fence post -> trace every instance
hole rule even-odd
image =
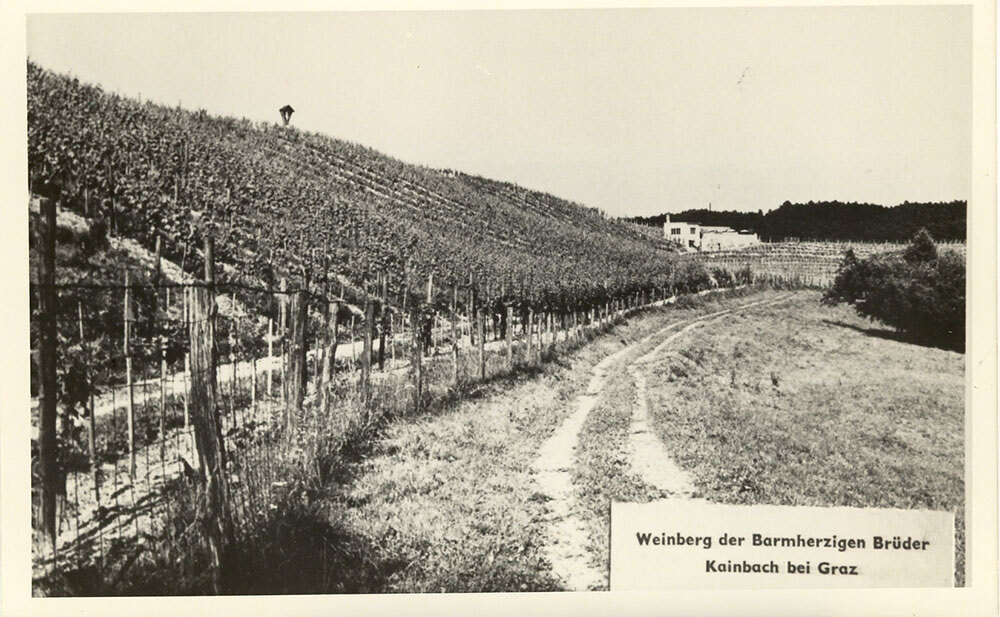
[[[287,434],[289,438],[293,435],[303,406],[307,377],[306,354],[307,302],[305,289],[300,289],[291,294],[288,319],[288,350],[286,375],[287,383],[285,405],[285,421]]]
[[[54,565],[58,555],[56,531],[56,504],[58,479],[56,427],[57,405],[57,335],[55,273],[55,250],[56,210],[54,201],[43,197],[40,201],[41,218],[38,229],[39,239],[37,246],[41,253],[39,261],[39,300],[38,304],[40,321],[39,356],[40,381],[39,386],[40,416],[38,436],[41,494],[39,520],[43,550],[52,556]]]
[[[437,320],[436,312],[432,312],[430,319],[425,318],[423,325],[425,329],[424,331],[427,335],[424,344],[425,348],[429,347],[432,352],[427,355],[437,355],[437,344],[434,332]],[[434,293],[433,272],[428,275],[426,293],[427,291],[426,304],[431,311],[433,311],[433,297]],[[429,330],[425,328],[429,322]]]
[[[476,296],[471,275],[470,276],[469,289],[467,295],[467,307],[469,345],[470,349],[475,344],[474,325],[476,310]]]
[[[374,305],[366,285],[364,290],[365,298],[364,306],[363,343],[362,371],[360,384],[361,390],[362,398],[366,406],[370,401],[371,395],[371,366],[373,342],[374,314]]]
[[[157,288],[161,285],[162,279],[161,237],[161,235],[157,230],[155,242],[155,275],[154,284]],[[170,293],[170,289],[167,285],[165,292],[164,312],[169,311]],[[157,305],[157,311],[159,308]]]
[[[282,395],[283,400],[287,398],[287,385],[286,364],[287,342],[287,305],[289,300],[287,292],[288,287],[287,278],[282,277],[279,284],[278,308],[279,312],[278,319],[278,334],[281,338],[279,345],[279,353],[282,359],[280,363]]]
[[[513,370],[514,366],[513,361],[513,309],[512,305],[508,303],[505,308],[505,341],[508,370]]]
[[[132,371],[132,363],[130,339],[131,331],[131,324],[134,318],[131,304],[130,283],[130,271],[126,268],[125,275],[124,308],[123,306],[124,337],[123,348],[126,365],[126,385],[128,393],[127,424],[127,434],[129,457],[129,471],[131,480],[135,481],[136,471],[135,430],[134,389]]]
[[[387,276],[381,275],[381,282],[379,308],[379,342],[378,367],[380,371],[384,371],[386,353],[385,349],[388,331],[389,313],[386,307],[387,297]]]
[[[214,329],[213,322],[215,310],[214,292],[212,284],[191,288],[192,304],[190,354],[191,376],[191,417],[202,477],[205,482],[206,497],[200,519],[204,525],[210,553],[213,585],[217,593],[230,528],[228,494],[225,478],[225,452],[221,432],[220,420],[216,408],[217,395],[216,362],[214,355]]]
[[[526,362],[529,366],[533,364],[533,329],[534,313],[533,308],[529,307],[527,311],[526,326]]]
[[[273,394],[273,382],[274,362],[273,345],[275,333],[274,326],[274,321],[272,317],[268,317],[268,335],[267,339],[268,349],[268,362],[266,386],[267,396],[269,399]]]
[[[413,380],[414,390],[414,412],[418,413],[421,409],[422,395],[422,340],[421,315],[418,309],[414,308],[410,310],[410,320],[412,344],[411,349],[411,375]]]
[[[328,390],[335,368],[336,353],[338,344],[337,338],[339,327],[339,301],[328,302],[327,326],[328,330],[328,348],[324,358],[324,364],[322,374],[322,410],[327,410],[329,406],[329,394]]]
[[[484,312],[482,307],[476,307],[476,341],[478,348],[479,372],[481,382],[486,380],[485,347],[485,337]]]
[[[458,338],[459,336],[457,324],[457,308],[458,294],[457,287],[453,285],[452,299],[449,312],[450,326],[451,358],[452,362],[451,381],[453,387],[457,388],[458,384],[458,367],[459,355]]]
[[[183,376],[185,384],[183,404],[184,408],[184,427],[186,431],[190,426],[190,411],[188,391],[190,387],[190,370],[189,353],[184,353],[184,372]],[[190,295],[186,290],[190,288],[186,288],[185,295],[186,297]]]
[[[537,342],[536,348],[537,361],[541,365],[543,352],[544,336],[545,310],[538,311],[536,318]]]
[[[160,366],[159,389],[160,398],[159,421],[159,434],[161,459],[165,456],[166,448],[166,430],[165,426],[166,404],[166,338],[161,336],[160,347]]]
[[[95,401],[93,386],[93,374],[91,368],[88,366],[86,379],[89,404],[87,409],[88,427],[88,446],[90,465],[94,484],[95,496],[99,502],[99,496],[100,494],[98,466],[96,451],[96,426],[95,409],[94,405]],[[82,302],[78,300],[78,315],[79,333],[81,346],[85,346],[85,336],[82,307]],[[88,360],[92,360],[89,351],[88,353]]]
[[[355,342],[355,317],[352,311],[350,322],[349,333],[349,346],[351,354],[350,363],[352,371],[357,368],[357,360]]]

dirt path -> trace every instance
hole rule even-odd
[[[629,460],[631,469],[644,482],[668,494],[673,498],[693,499],[698,497],[691,476],[677,465],[668,451],[649,426],[649,408],[646,381],[641,369],[678,338],[693,329],[724,317],[729,314],[763,306],[768,306],[788,300],[792,295],[785,295],[775,300],[755,302],[704,316],[668,337],[651,350],[628,364],[627,370],[635,385],[636,395],[629,435]]]
[[[691,320],[678,320],[607,356],[593,368],[588,386],[574,401],[574,411],[558,428],[539,450],[535,465],[536,481],[542,494],[549,498],[548,538],[544,552],[555,574],[567,590],[586,590],[602,588],[607,574],[592,564],[587,550],[588,540],[584,513],[577,502],[572,476],[579,436],[588,416],[597,404],[610,373],[618,366],[618,373],[629,373],[636,384],[637,396],[629,442],[629,460],[636,474],[649,484],[671,494],[691,498],[695,491],[689,476],[675,464],[649,427],[645,380],[638,369],[680,336],[694,328],[730,313],[785,300],[787,295],[777,300],[759,301],[703,315]],[[685,326],[632,362],[619,367],[622,360],[664,334],[681,326]]]
[[[587,531],[583,520],[576,507],[571,472],[574,462],[574,454],[578,436],[588,415],[596,404],[600,394],[603,390],[608,369],[634,347],[627,346],[605,358],[592,369],[592,375],[586,391],[577,397],[573,414],[564,420],[562,424],[540,449],[535,463],[536,479],[541,493],[550,499],[549,537],[545,552],[556,576],[562,580],[567,589],[586,590],[603,584],[605,574],[589,565],[583,548],[587,543]]]

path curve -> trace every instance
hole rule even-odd
[[[629,462],[631,470],[645,483],[667,493],[671,499],[697,499],[697,492],[691,476],[676,464],[666,447],[651,428],[649,421],[649,409],[646,380],[639,368],[649,363],[672,342],[693,328],[724,317],[728,314],[737,313],[755,307],[774,305],[788,300],[794,294],[787,294],[776,299],[751,303],[709,315],[694,322],[667,338],[647,353],[637,358],[626,367],[635,384],[636,394],[629,434]]]
[[[591,565],[586,549],[588,541],[585,519],[579,513],[572,476],[578,437],[588,416],[604,389],[607,373],[612,366],[626,355],[657,337],[683,324],[688,320],[679,320],[607,356],[593,367],[587,389],[574,400],[574,410],[540,448],[534,466],[540,493],[548,498],[549,513],[547,543],[543,551],[554,573],[568,590],[587,590],[603,586],[606,582],[606,572]],[[732,308],[698,317],[685,331],[700,322],[732,311]],[[658,306],[672,303],[677,299],[673,297],[652,304]]]

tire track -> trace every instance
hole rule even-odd
[[[589,414],[595,407],[604,388],[609,370],[624,357],[657,337],[688,322],[680,319],[607,356],[594,366],[586,390],[575,398],[573,405],[575,409],[540,448],[534,466],[540,493],[548,498],[548,540],[543,552],[554,572],[568,590],[586,590],[600,587],[606,583],[606,572],[591,565],[587,549],[589,542],[585,521],[578,508],[572,477],[578,438]],[[673,339],[703,322],[729,313],[736,309],[725,309],[695,318],[693,322],[667,340]],[[761,301],[738,307],[740,310],[768,302]],[[675,297],[654,304],[659,305],[669,304]],[[663,342],[652,351],[662,349]]]
[[[669,494],[671,498],[688,499],[697,499],[697,492],[690,474],[678,466],[662,442],[652,429],[649,420],[649,409],[646,379],[639,369],[654,360],[657,355],[672,342],[695,327],[723,318],[727,314],[740,312],[755,307],[767,307],[786,301],[795,294],[788,294],[773,300],[752,303],[717,313],[714,317],[699,319],[667,338],[649,352],[628,364],[627,370],[635,385],[636,395],[629,437],[629,461],[632,471],[645,483]]]

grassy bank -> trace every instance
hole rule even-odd
[[[383,574],[373,585],[356,587],[351,591],[394,592],[542,591],[560,589],[541,553],[546,521],[550,514],[546,497],[535,490],[532,466],[539,448],[570,412],[575,397],[586,388],[590,369],[605,356],[661,327],[679,311],[669,308],[648,311],[595,338],[592,342],[536,370],[496,381],[479,390],[474,398],[461,400],[437,413],[396,420],[374,444],[373,451],[352,469],[350,479],[329,489],[330,516],[370,549],[365,559]],[[613,460],[589,468],[595,482],[617,485],[616,476],[604,474]],[[708,311],[708,306],[678,312]]]
[[[821,307],[818,293],[808,292],[764,312],[737,314],[691,332],[648,368],[651,416],[656,431],[678,464],[693,474],[699,490],[710,500],[724,503],[919,508],[954,511],[956,515],[956,578],[959,585],[964,579],[964,354],[902,342],[893,332],[872,325],[844,307]]]

